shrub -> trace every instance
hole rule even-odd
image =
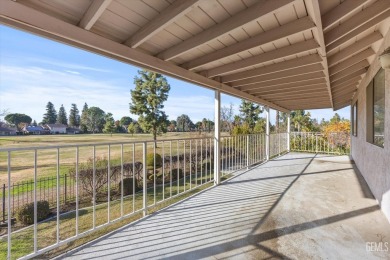
[[[177,176],[178,172],[179,172],[179,178],[183,178],[184,176],[183,170],[181,169],[179,169],[179,171],[178,170],[176,167],[175,169],[171,169],[173,170],[169,173],[170,175],[171,177],[172,175],[172,180],[174,180],[174,182],[177,178]]]
[[[133,191],[133,178],[124,178],[123,181],[123,196],[131,195],[134,193],[132,192],[137,192],[139,190],[137,180],[135,180],[134,187],[135,187],[135,191]],[[119,193],[121,192],[122,182],[120,182],[119,185]]]
[[[19,209],[17,213],[17,219],[25,225],[30,225],[34,223],[34,202],[26,204]],[[41,221],[45,219],[49,216],[50,212],[50,210],[48,201],[37,201],[37,222]]]
[[[147,156],[146,161],[147,169],[153,169],[154,167],[154,161],[155,159],[156,168],[160,168],[162,165],[162,158],[160,154],[156,153],[154,157],[154,153],[148,153]]]

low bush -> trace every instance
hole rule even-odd
[[[18,210],[17,215],[17,219],[22,223],[25,225],[29,225],[34,224],[34,202],[26,204]],[[38,222],[43,220],[47,218],[50,214],[49,202],[47,201],[38,201],[37,204],[37,220]]]
[[[184,177],[184,173],[182,169],[178,169],[180,170],[178,171],[177,167],[176,169],[171,169],[173,170],[169,173],[173,180],[176,180],[179,173],[179,178],[183,178]]]
[[[161,155],[157,153],[154,156],[154,153],[148,153],[147,156],[146,161],[147,169],[151,170],[154,169],[154,159],[155,161],[156,168],[160,168],[162,165],[162,159]]]
[[[134,193],[132,192],[137,192],[139,189],[137,180],[132,178],[124,178],[123,181],[123,196],[131,195]],[[119,193],[121,192],[122,182],[120,182],[119,185]],[[133,191],[133,187],[135,187],[135,191]],[[134,186],[133,185],[133,181],[135,181]]]

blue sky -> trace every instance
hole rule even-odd
[[[119,119],[123,116],[137,117],[129,113],[130,89],[134,88],[133,80],[139,68],[43,38],[4,26],[0,24],[0,111],[7,109],[9,113],[23,113],[29,115],[39,123],[42,119],[47,102],[51,101],[58,110],[62,103],[68,113],[72,103],[76,103],[80,111],[85,101],[90,106],[97,106],[107,112],[113,113],[115,119]],[[213,91],[169,77],[167,77],[171,90],[168,100],[165,104],[165,110],[170,119],[175,119],[182,114],[188,114],[192,120],[196,122],[204,118],[214,119],[214,110]],[[323,118],[328,119],[336,113],[329,109],[320,110],[310,110],[312,117],[319,119]],[[226,107],[229,103],[233,103],[237,114],[241,100],[227,95],[222,95],[222,105]],[[349,107],[337,111],[342,117],[349,118]],[[273,119],[274,111],[271,111],[271,119]]]

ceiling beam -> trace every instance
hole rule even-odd
[[[390,17],[390,10],[388,10],[378,16],[377,16],[373,19],[368,21],[368,22],[363,24],[362,26],[358,27],[345,35],[331,44],[326,47],[327,52],[329,52],[335,49],[340,47],[341,45],[350,40],[354,37],[356,37],[367,30],[375,26],[380,23],[384,20]]]
[[[345,70],[335,74],[336,75],[331,76],[330,79],[332,83],[349,75],[354,72],[359,70],[363,68],[369,67],[370,65],[370,64],[366,59],[349,67],[348,70]]]
[[[315,25],[308,16],[303,18],[299,19],[270,30],[257,35],[237,43],[216,51],[205,55],[183,64],[181,66],[187,69],[195,69],[199,67],[244,51],[247,51],[251,49],[277,40],[283,38],[299,33],[301,33],[311,29],[315,27]]]
[[[359,75],[354,77],[349,77],[348,79],[344,79],[336,84],[337,83],[333,84],[332,85],[332,89],[345,85],[357,84],[361,79],[362,77],[363,76]]]
[[[372,48],[369,48],[365,50],[360,52],[338,64],[330,68],[329,71],[330,75],[334,75],[340,72],[349,68],[359,62],[363,61],[369,57],[375,54],[375,53]]]
[[[217,24],[186,40],[159,53],[157,57],[163,60],[170,60],[176,57],[211,41],[239,27],[243,26],[248,23],[259,19],[265,15],[274,12],[288,4],[291,4],[295,0],[275,0],[269,1],[261,0],[255,4],[222,22]]]
[[[304,91],[292,93],[288,93],[270,94],[261,94],[262,98],[269,100],[280,100],[280,98],[290,97],[309,96],[316,95],[320,95],[324,94],[327,95],[327,91],[326,88],[321,88],[323,89],[308,89]]]
[[[352,89],[357,89],[357,82],[355,82],[350,84],[344,85],[343,85],[336,87],[332,88],[332,92],[337,93],[348,91]]]
[[[312,17],[313,20],[317,26],[317,30],[313,30],[313,34],[314,38],[318,40],[320,47],[318,50],[319,55],[323,58],[323,62],[325,77],[328,88],[329,98],[330,102],[333,107],[332,100],[332,95],[330,87],[329,73],[328,68],[328,62],[325,44],[321,14],[320,8],[318,0],[304,0],[308,14]]]
[[[383,37],[381,33],[377,31],[376,31],[354,43],[346,48],[328,58],[329,63],[329,67],[331,67],[345,60],[351,56],[365,49],[370,46],[374,43],[382,39],[383,39]]]
[[[263,80],[264,76],[252,78],[234,82],[230,85],[233,87],[239,87],[243,90],[247,90],[247,88],[242,86],[252,85],[261,83],[268,86],[277,85],[294,82],[304,81],[312,79],[321,78],[325,77],[325,75],[322,71],[322,69],[321,69],[316,68],[311,71],[307,70],[307,73],[303,73],[302,71],[298,74],[285,77],[274,77],[267,80]]]
[[[275,90],[284,91],[284,90],[302,87],[314,85],[318,84],[322,84],[326,83],[325,79],[322,78],[318,79],[314,79],[308,80],[304,82],[294,82],[277,86],[261,86],[255,85],[258,87],[247,92],[251,94],[263,92],[269,90]]]
[[[372,5],[366,8],[338,26],[331,30],[325,33],[325,42],[327,46],[339,39],[353,30],[361,26],[387,10],[390,9],[390,5],[388,0],[380,0]]]
[[[79,23],[79,26],[84,29],[89,30],[90,30],[102,14],[110,4],[113,0],[94,0],[92,2]]]
[[[284,71],[288,71],[294,69],[308,66],[322,62],[322,58],[316,54],[312,54],[314,55],[309,55],[302,57],[297,58],[286,61],[273,64],[256,69],[250,70],[229,75],[223,76],[220,78],[222,83],[226,83],[262,75],[273,75],[279,72]]]
[[[238,70],[254,66],[265,62],[274,60],[294,55],[311,50],[315,49],[319,47],[317,42],[313,39],[306,41],[297,43],[284,47],[255,56],[239,61],[227,64],[208,70],[205,72],[208,77],[212,77],[221,75],[231,73]]]
[[[275,102],[279,102],[288,100],[303,99],[312,99],[322,97],[328,98],[328,94],[326,89],[325,88],[324,92],[318,92],[301,94],[293,95],[286,95],[283,97],[272,98],[272,101]],[[260,97],[264,98],[266,97],[262,96]]]
[[[288,78],[306,74],[314,72],[322,71],[323,69],[322,64],[313,64],[313,65],[302,67],[294,68],[290,70],[279,72],[272,74],[268,74],[256,77],[254,77],[233,82],[230,85],[234,87],[239,86],[250,84],[258,83],[260,82],[271,81],[277,79]]]
[[[180,0],[174,2],[168,7],[164,10],[152,20],[150,21],[136,32],[127,40],[126,40],[125,44],[133,48],[137,47],[161,31],[169,25],[176,21],[190,11],[199,4],[199,0],[192,0],[180,1]]]
[[[358,76],[360,76],[366,73],[367,72],[367,68],[363,68],[359,70],[351,73],[347,75],[340,79],[333,82],[332,81],[332,86],[337,86],[345,82]]]
[[[324,31],[341,21],[342,19],[354,11],[362,7],[367,1],[368,0],[345,0],[345,1],[322,16],[322,20],[323,28]]]
[[[322,83],[321,84],[317,84],[301,87],[301,86],[293,88],[286,89],[281,92],[280,90],[272,90],[262,91],[262,96],[271,96],[269,97],[275,96],[279,96],[292,94],[305,93],[309,90],[312,91],[320,91],[325,89],[326,91],[326,84]]]
[[[244,92],[240,91],[229,86],[184,69],[169,62],[166,62],[127,46],[108,39],[96,34],[31,8],[14,1],[5,1],[1,3],[0,14],[0,22],[8,25],[17,28],[73,46],[95,53],[120,61],[147,69],[208,88],[212,89],[257,103],[268,106],[274,109],[284,112],[288,112],[288,110],[269,101],[263,100]]]

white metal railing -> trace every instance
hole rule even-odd
[[[290,135],[290,151],[307,152],[315,153],[338,154],[350,154],[350,137],[349,133],[339,132],[328,133],[328,134],[316,132],[292,132]]]
[[[7,175],[7,190],[2,199],[7,221],[7,235],[0,237],[0,246],[3,250],[0,257],[27,259],[37,256],[127,218],[148,214],[148,210],[199,187],[214,181],[214,138],[207,137],[156,141],[87,144],[18,148],[0,148],[0,172]],[[220,137],[220,157],[221,175],[224,176],[266,161],[266,134],[256,134]],[[32,188],[26,192],[33,192],[33,223],[17,231],[12,225],[16,220],[11,201],[17,196],[23,196],[23,192],[10,189],[14,175],[19,176],[24,173],[23,179],[32,179]],[[38,202],[44,199],[41,194],[42,187],[38,187],[40,175],[53,175],[57,179],[50,189],[55,201],[50,204],[52,214],[42,221],[38,219]],[[270,147],[271,157],[287,151],[286,134],[270,134]],[[66,185],[74,185],[75,192],[63,200],[64,174],[71,175],[74,181]]]

